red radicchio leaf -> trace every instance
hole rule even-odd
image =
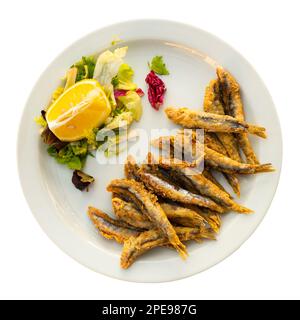
[[[147,76],[145,80],[149,87],[148,88],[148,99],[151,105],[154,109],[159,110],[159,107],[163,104],[164,96],[166,89],[164,82],[152,71],[147,75]]]
[[[136,89],[136,93],[141,97],[145,96],[144,95],[144,93],[142,89],[141,88],[137,88],[139,89]]]
[[[73,173],[72,180],[73,185],[78,189],[81,191],[82,191],[87,188],[88,188],[89,185],[94,182],[94,178],[91,176],[79,170],[75,170]]]
[[[117,97],[124,96],[127,94],[128,90],[127,90],[118,89],[114,90],[114,95],[117,100],[119,98]],[[144,93],[142,89],[140,88],[139,87],[136,91],[136,92],[140,97],[144,96]]]
[[[127,92],[127,90],[116,89],[115,91],[114,89],[114,95],[116,99],[121,96],[125,96]]]

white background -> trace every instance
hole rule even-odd
[[[201,1],[197,0],[173,1],[152,0],[148,1],[113,0],[105,1],[53,1],[10,1],[1,2],[0,36],[0,73],[1,163],[0,184],[1,206],[0,235],[0,298],[42,299],[46,298],[71,299],[208,299],[239,299],[300,298],[300,262],[299,157],[300,106],[299,101],[300,74],[299,19],[300,1],[230,1]],[[252,63],[265,82],[275,102],[282,126],[284,147],[284,158],[282,174],[278,190],[267,216],[252,237],[234,254],[218,265],[203,273],[183,280],[160,284],[138,284],[119,281],[95,273],[75,262],[54,245],[43,232],[32,215],[24,199],[18,179],[16,160],[16,142],[18,125],[23,107],[32,87],[42,71],[64,48],[87,33],[111,23],[137,18],[164,18],[193,24],[218,36],[234,47]]]

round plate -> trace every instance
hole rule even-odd
[[[280,126],[273,102],[264,84],[251,65],[235,50],[215,36],[194,27],[175,22],[156,20],[141,20],[116,24],[91,33],[70,46],[57,57],[42,74],[32,91],[25,108],[20,125],[18,141],[18,162],[20,179],[28,203],[34,215],[45,232],[62,250],[82,264],[102,274],[124,280],[142,282],[156,282],[176,280],[198,273],[221,261],[235,251],[254,231],[265,215],[274,195],[279,179],[282,157],[282,143]],[[244,177],[241,182],[241,197],[238,202],[256,211],[254,215],[229,214],[224,216],[222,228],[217,241],[208,241],[201,244],[193,243],[188,245],[189,256],[186,261],[181,260],[174,250],[163,248],[156,249],[141,257],[127,270],[122,270],[119,265],[119,259],[122,248],[118,243],[102,238],[89,220],[86,213],[89,204],[111,213],[111,196],[105,189],[111,179],[123,177],[123,165],[100,165],[93,157],[88,159],[85,171],[97,179],[88,192],[81,192],[75,189],[71,182],[72,172],[49,157],[39,137],[38,129],[33,119],[48,102],[54,89],[58,86],[60,77],[65,74],[67,68],[84,55],[88,55],[108,49],[112,40],[117,34],[123,41],[119,46],[128,45],[129,49],[125,60],[135,71],[134,81],[146,92],[145,76],[149,72],[147,64],[154,55],[163,55],[171,75],[163,77],[167,87],[166,101],[163,105],[186,106],[197,109],[202,108],[204,90],[209,81],[216,77],[214,67],[218,64],[228,69],[237,79],[241,87],[247,121],[265,126],[268,133],[268,140],[251,137],[255,150],[262,163],[272,162],[277,172]],[[149,105],[146,95],[143,99],[144,113],[140,122],[134,126],[145,130],[174,127],[165,117],[163,110],[156,111]]]

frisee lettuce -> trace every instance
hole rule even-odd
[[[124,90],[135,90],[137,89],[137,85],[134,83],[132,81],[134,73],[133,69],[127,64],[123,63],[119,68],[117,75],[113,78],[112,83],[115,89]]]
[[[55,158],[58,163],[62,164],[66,164],[70,169],[75,170],[81,170],[83,167],[85,163],[88,152],[88,148],[86,140],[81,140],[76,142],[72,142],[63,147],[62,149],[58,150],[54,146],[50,146],[47,150],[49,155]]]
[[[93,78],[94,71],[96,62],[94,57],[92,56],[83,56],[81,60],[72,65],[71,68],[76,67],[77,69],[76,82],[84,79],[88,79]]]
[[[96,150],[98,146],[96,139],[97,132],[99,131],[99,128],[95,128],[90,131],[87,132],[86,135],[85,135],[89,150]],[[92,156],[94,156],[89,152],[87,153]]]

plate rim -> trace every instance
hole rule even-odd
[[[70,44],[55,56],[52,60],[44,69],[34,84],[27,98],[20,117],[17,136],[17,162],[18,174],[22,190],[28,206],[39,225],[45,233],[63,252],[76,261],[88,268],[96,272],[115,279],[131,282],[155,283],[175,281],[189,277],[207,270],[230,256],[239,249],[241,245],[245,243],[249,239],[259,226],[266,215],[276,194],[281,175],[283,152],[283,147],[282,130],[276,107],[272,98],[263,80],[249,61],[233,47],[222,39],[207,31],[193,25],[168,19],[134,19],[119,22],[104,26],[86,34]],[[97,269],[93,266],[80,258],[80,256],[75,256],[71,252],[70,248],[64,247],[64,243],[68,243],[68,241],[60,241],[53,236],[47,226],[42,221],[39,215],[38,210],[32,203],[30,194],[30,190],[28,190],[23,177],[21,158],[22,138],[22,132],[21,128],[26,117],[26,112],[30,99],[43,76],[46,72],[57,59],[74,46],[85,39],[106,29],[127,24],[142,24],[149,23],[172,24],[180,27],[192,29],[214,39],[234,52],[243,58],[244,62],[248,64],[253,70],[260,81],[263,88],[268,94],[273,107],[274,116],[277,122],[279,132],[278,132],[280,140],[277,146],[280,156],[280,165],[276,167],[277,176],[276,183],[273,187],[274,191],[266,206],[265,212],[261,216],[259,220],[247,235],[243,237],[243,240],[233,247],[229,249],[224,249],[222,256],[218,258],[215,262],[197,271],[189,273],[178,274],[163,280],[147,279],[142,280],[128,279],[121,273],[117,275]],[[75,234],[69,231],[65,236],[74,238]]]

